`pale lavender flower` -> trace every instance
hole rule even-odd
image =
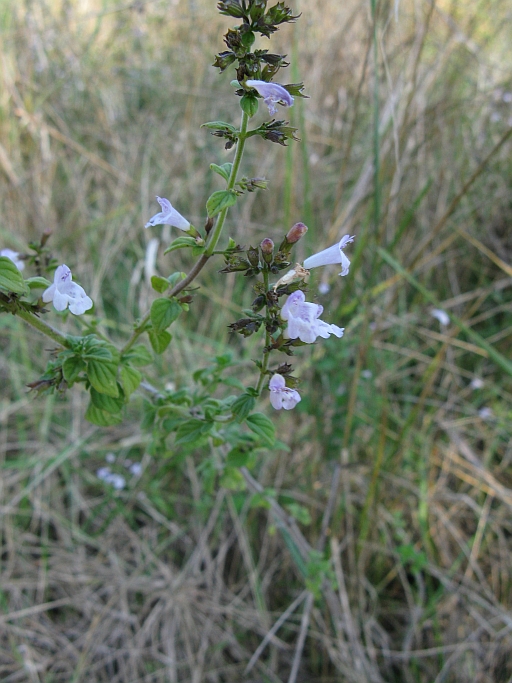
[[[20,259],[18,254],[19,253],[7,248],[3,248],[5,249],[0,250],[0,256],[6,257],[10,259],[20,271],[24,269],[25,265],[24,261]]]
[[[484,387],[484,381],[479,377],[474,377],[471,381],[469,387],[474,390],[478,390]]]
[[[340,338],[343,336],[344,329],[333,324],[329,324],[319,319],[323,311],[323,306],[314,303],[306,302],[304,293],[300,289],[289,296],[281,311],[281,315],[284,320],[288,321],[288,325],[286,330],[284,336],[291,339],[299,339],[306,343],[314,343],[317,337],[327,338],[332,334]]]
[[[180,213],[173,208],[169,200],[157,196],[156,198],[162,209],[162,211],[154,216],[146,223],[145,228],[158,225],[169,225],[177,228],[183,231],[188,231],[190,227],[190,222],[185,219]]]
[[[134,464],[133,462],[129,468],[130,473],[135,476],[140,476],[140,475],[142,471],[142,467],[141,463],[135,462]]]
[[[281,104],[282,106],[289,107],[293,106],[294,99],[290,94],[283,86],[276,83],[268,82],[260,80],[247,80],[246,83],[249,87],[256,89],[258,93],[262,96],[265,104],[267,105],[270,115],[273,116],[277,113],[277,109],[276,104]]]
[[[443,310],[434,308],[431,312],[432,317],[436,318],[439,322],[441,326],[446,326],[450,323],[450,319],[447,313]]]
[[[106,467],[101,467],[96,472],[96,476],[101,480],[108,484],[112,485],[114,489],[119,490],[125,488],[126,484],[126,480],[122,475],[116,474],[111,472],[110,468]]]
[[[300,395],[296,390],[286,387],[285,380],[283,376],[279,374],[274,374],[269,382],[270,398],[271,405],[277,410],[284,408],[286,410],[292,410],[301,399]]]
[[[342,269],[340,273],[341,276],[346,276],[349,272],[350,262],[343,250],[348,244],[353,242],[354,236],[347,235],[343,236],[340,242],[326,249],[311,256],[304,261],[304,268],[308,269],[331,264],[341,264]]]
[[[54,277],[54,283],[43,292],[42,298],[45,303],[53,302],[54,307],[58,311],[64,311],[69,304],[69,310],[75,315],[80,315],[91,308],[93,304],[92,300],[87,296],[83,288],[72,281],[72,275],[70,270],[64,263],[56,269]]]

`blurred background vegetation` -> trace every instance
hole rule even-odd
[[[140,424],[144,392],[133,401],[130,420],[103,430],[84,422],[85,397],[76,386],[65,398],[30,396],[25,385],[39,377],[51,353],[50,345],[12,316],[0,318],[0,533],[0,678],[4,683],[303,682],[504,683],[512,681],[512,415],[510,382],[512,253],[512,12],[509,0],[295,0],[301,20],[280,30],[270,45],[292,61],[281,82],[305,81],[308,97],[286,113],[303,140],[286,148],[252,139],[241,171],[270,179],[269,190],[245,196],[230,214],[226,231],[243,245],[256,244],[266,235],[276,240],[298,219],[310,226],[299,257],[330,245],[344,233],[356,234],[350,277],[339,279],[336,270],[315,270],[310,282],[327,320],[346,327],[345,337],[298,350],[295,359],[303,400],[292,414],[273,414],[283,449],[258,455],[251,473],[312,546],[323,550],[304,567],[262,495],[212,485],[210,452],[148,451],[149,434]],[[151,302],[149,240],[169,243],[170,229],[144,231],[142,226],[157,210],[154,195],[165,196],[197,226],[205,220],[205,199],[220,185],[207,165],[231,160],[231,152],[199,126],[209,120],[239,121],[229,75],[210,67],[230,21],[217,13],[214,0],[0,0],[0,245],[22,252],[49,229],[54,256],[71,267],[116,339]],[[174,341],[147,378],[157,386],[181,386],[214,355],[232,353],[234,376],[251,383],[260,340],[232,338],[227,327],[252,297],[246,279],[219,275],[216,263],[203,270],[192,311],[174,325]],[[161,247],[155,269],[163,275],[192,265],[182,250],[163,257]],[[127,483],[120,491],[96,477],[106,461]],[[456,317],[446,326],[431,314],[437,307]],[[69,333],[80,320],[66,322]]]

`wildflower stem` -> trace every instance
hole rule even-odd
[[[244,150],[247,132],[249,117],[244,111],[242,115],[240,131],[235,156],[227,186],[227,190],[232,190],[235,185]],[[204,255],[209,258],[213,253],[220,237],[229,208],[228,206],[220,212],[214,231],[211,234],[207,248]]]
[[[262,363],[260,371],[260,375],[256,389],[259,395],[260,394],[266,374],[269,359],[270,351],[264,351]],[[269,275],[268,270],[263,270],[263,277],[265,288],[265,295],[268,291],[269,287]],[[271,337],[270,332],[266,328],[265,341],[265,349],[268,349],[271,341]],[[266,309],[268,315],[268,303]]]
[[[21,308],[16,311],[16,315],[23,319],[26,322],[64,348],[70,348],[70,344],[67,338],[50,325],[44,322],[34,314]]]
[[[215,253],[215,248],[220,237],[229,207],[225,207],[220,213],[214,230],[209,240],[207,249],[184,279],[177,283],[167,295],[168,298],[174,297],[182,291],[194,280],[210,258]],[[246,139],[249,116],[244,112],[242,112],[241,127],[235,156],[227,186],[227,190],[232,190],[235,185],[239,168],[241,163]],[[121,350],[121,355],[127,353],[139,337],[145,331],[150,318],[150,312],[147,312],[140,321],[129,340]]]

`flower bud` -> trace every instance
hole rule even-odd
[[[259,265],[259,256],[258,251],[255,247],[250,247],[246,252],[247,258],[252,267],[258,267]]]
[[[273,258],[274,242],[269,238],[264,238],[260,244],[260,248],[264,262],[268,264],[272,262]]]
[[[289,244],[293,244],[297,242],[304,236],[308,229],[306,225],[302,222],[298,222],[292,226],[292,227],[288,232],[286,236],[286,240]]]

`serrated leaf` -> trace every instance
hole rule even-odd
[[[213,193],[207,201],[206,206],[209,217],[213,217],[220,213],[224,209],[234,205],[236,203],[237,197],[235,193],[231,190],[221,190]]]
[[[68,384],[68,385],[72,385],[76,380],[81,372],[85,369],[86,365],[84,360],[79,357],[75,356],[71,356],[66,358],[62,364],[62,369],[64,378]]]
[[[151,320],[154,330],[158,333],[163,331],[177,319],[182,310],[180,304],[174,299],[160,298],[152,302],[150,313]]]
[[[156,354],[160,354],[164,352],[168,346],[173,336],[168,331],[157,332],[154,330],[149,330],[149,333],[148,333],[151,345]]]
[[[164,254],[167,254],[178,249],[185,248],[189,248],[196,247],[197,243],[195,238],[191,236],[183,236],[175,239],[171,244],[164,252]]]
[[[120,369],[120,379],[126,396],[128,396],[134,392],[138,387],[142,379],[141,373],[130,365],[122,365]]]
[[[229,179],[232,167],[232,163],[226,163],[221,166],[214,163],[210,164],[210,169],[224,178],[227,182]]]
[[[242,97],[240,101],[240,105],[242,109],[249,117],[253,117],[257,113],[258,109],[258,100],[256,96],[251,94],[247,94]]]
[[[83,354],[83,358],[88,361],[91,360],[98,360],[99,362],[106,361],[112,361],[113,359],[112,354],[110,350],[101,346],[92,346]]]
[[[22,275],[14,263],[8,257],[0,257],[0,290],[9,293],[13,293],[19,295],[24,295],[28,294],[29,290]]]
[[[91,399],[92,402],[95,407],[110,414],[116,415],[121,411],[124,405],[124,401],[122,397],[115,398],[98,392],[92,387],[90,391]]]
[[[236,127],[232,125],[225,122],[219,121],[214,121],[212,122],[208,122],[201,125],[201,127],[205,127],[209,129],[216,130],[221,130],[226,132],[237,133],[239,132]]]
[[[266,446],[273,446],[275,439],[275,427],[271,420],[265,415],[261,413],[255,413],[248,416],[246,420],[248,426],[256,435],[260,437]]]
[[[141,367],[149,364],[153,362],[153,357],[149,351],[144,345],[140,344],[140,345],[135,346],[126,353],[122,358],[122,362],[129,361],[133,365],[137,367]]]
[[[242,422],[249,415],[255,404],[255,398],[246,393],[244,393],[235,400],[231,406],[231,410],[236,419],[237,422]]]
[[[151,285],[153,289],[159,293],[164,293],[168,289],[170,285],[169,281],[165,278],[158,276],[151,276]]]
[[[48,288],[52,283],[45,278],[41,276],[37,276],[29,278],[25,281],[30,289],[43,288]]]
[[[91,385],[99,392],[117,398],[119,394],[118,386],[116,381],[118,364],[108,361],[92,360],[88,360],[87,365],[87,375]]]
[[[202,439],[212,429],[213,425],[212,423],[197,419],[191,419],[181,424],[176,431],[176,444],[191,444]]]
[[[123,418],[121,414],[111,414],[96,407],[91,400],[84,417],[91,423],[101,427],[105,427],[119,424]]]

